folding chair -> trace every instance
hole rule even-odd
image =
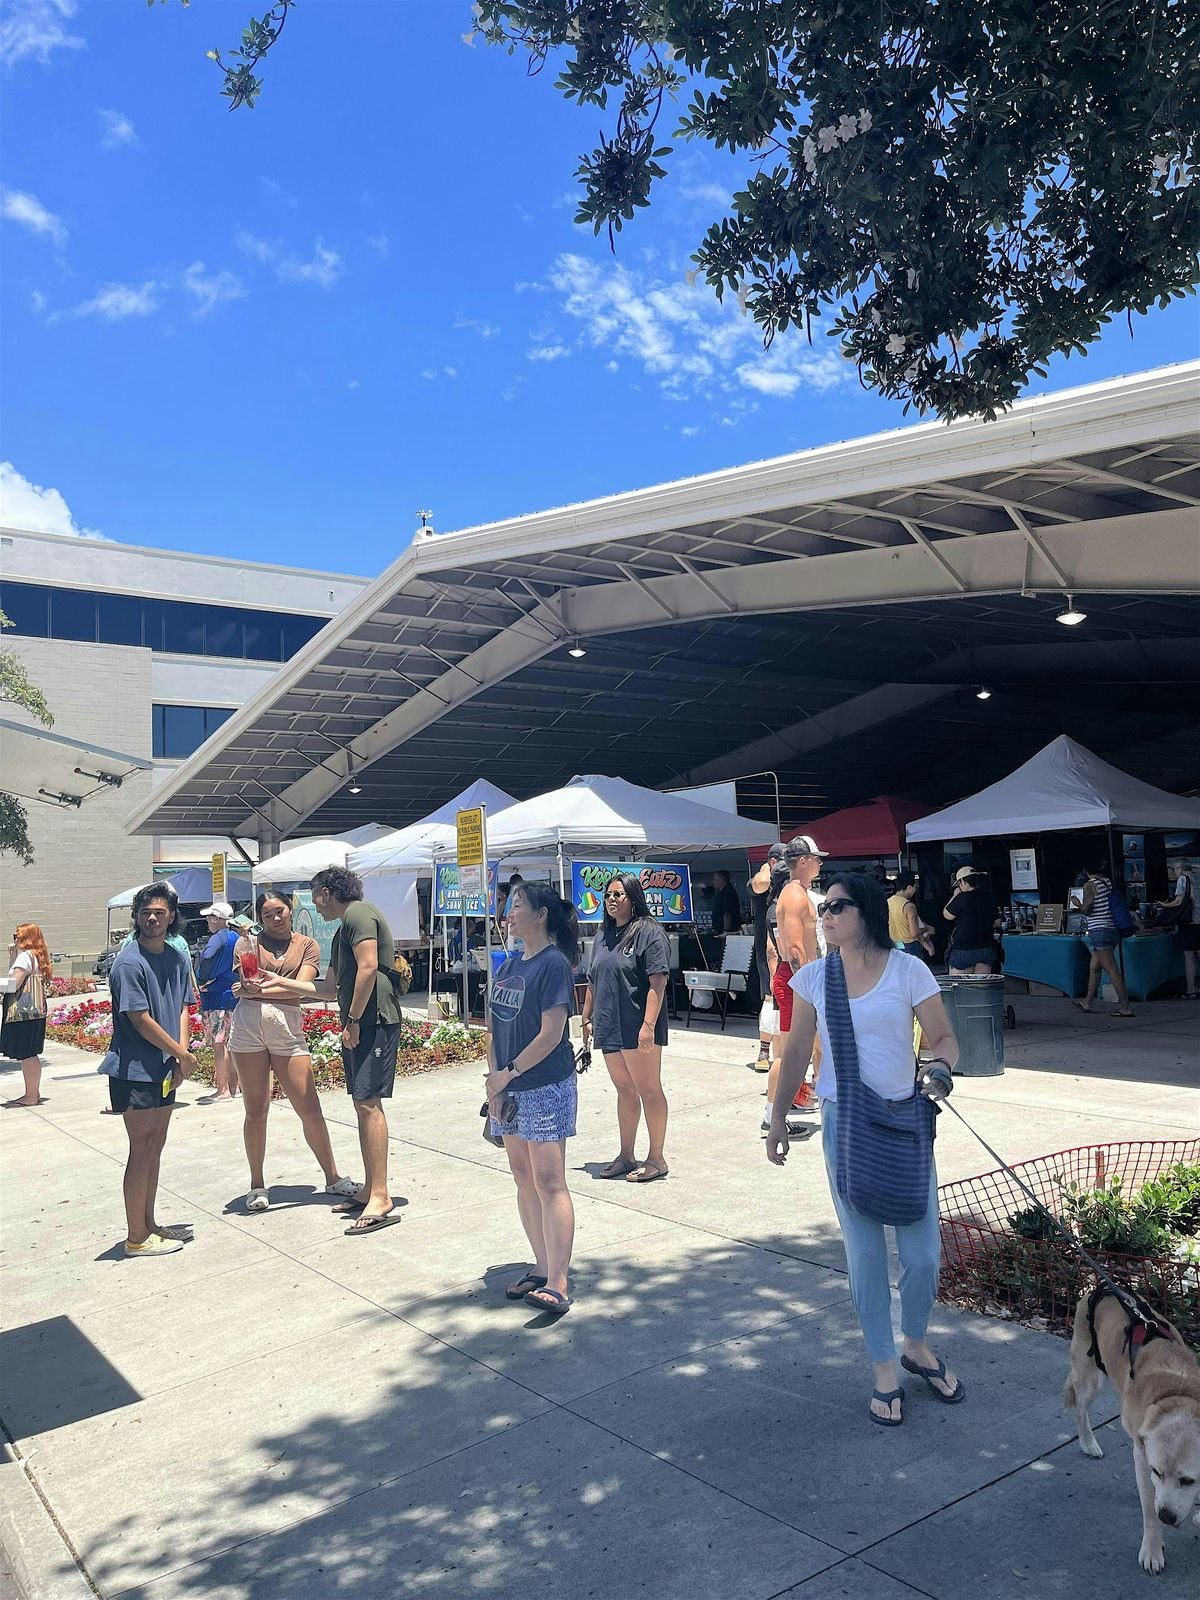
[[[725,1031],[730,995],[744,994],[748,987],[750,968],[754,958],[752,935],[731,934],[725,936],[720,969],[716,971],[706,970],[691,970],[683,973],[688,1000],[686,1026],[690,1028],[694,995],[701,991],[710,993],[721,1014],[721,1032]]]

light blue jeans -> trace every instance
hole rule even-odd
[[[821,1101],[823,1151],[829,1183],[845,1246],[852,1300],[873,1363],[893,1361],[896,1353],[893,1332],[887,1246],[884,1227],[846,1204],[837,1191],[837,1102],[826,1099]],[[940,1257],[940,1231],[937,1203],[937,1168],[931,1171],[929,1204],[925,1216],[916,1223],[894,1228],[900,1264],[899,1286],[902,1332],[914,1341],[925,1339],[930,1313],[937,1294]]]

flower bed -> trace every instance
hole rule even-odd
[[[1114,1280],[1130,1285],[1178,1327],[1187,1342],[1200,1348],[1200,1139],[1107,1144],[1071,1150],[1020,1164],[1012,1169]],[[943,1259],[941,1299],[993,1315],[1017,1319],[1069,1336],[1078,1298],[1095,1284],[1095,1276],[1008,1174],[1001,1170],[939,1188]]]
[[[456,1023],[436,1023],[405,1018],[402,1024],[396,1071],[399,1076],[413,1076],[460,1062],[482,1059],[487,1044],[483,1030],[467,1029]],[[111,1001],[86,999],[53,1008],[48,1015],[46,1036],[48,1040],[101,1054],[109,1049],[112,1033]],[[303,1008],[303,1025],[313,1064],[314,1077],[319,1089],[345,1088],[341,1057],[341,1030],[337,1012],[326,1005]],[[203,1027],[198,1008],[191,1007],[191,1047],[199,1065],[194,1080],[210,1085],[213,1081],[212,1053],[204,1044]],[[276,1082],[272,1091],[277,1097],[282,1092]]]
[[[80,978],[52,977],[47,991],[50,998],[59,998],[89,994],[94,994],[97,990],[97,984],[93,978]]]

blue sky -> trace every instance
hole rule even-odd
[[[443,531],[901,425],[900,407],[867,395],[827,340],[781,339],[766,355],[750,322],[686,280],[689,254],[746,167],[682,145],[654,206],[619,237],[617,251],[572,223],[573,169],[601,126],[598,114],[565,104],[546,75],[529,81],[521,59],[461,41],[470,24],[469,0],[302,0],[266,67],[266,92],[256,109],[228,113],[207,49],[230,46],[262,0],[167,0],[7,0],[0,22],[6,147],[3,243],[5,521],[98,531],[122,541],[374,574],[407,544],[421,506]],[[1111,328],[1087,357],[1056,364],[1046,389],[1152,368],[1195,353],[1195,302]]]

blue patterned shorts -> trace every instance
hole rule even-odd
[[[510,1091],[517,1108],[512,1121],[500,1122],[493,1117],[490,1124],[493,1133],[502,1136],[514,1136],[528,1142],[553,1142],[574,1136],[576,1129],[577,1083],[573,1072],[569,1077],[555,1083],[518,1092]]]

